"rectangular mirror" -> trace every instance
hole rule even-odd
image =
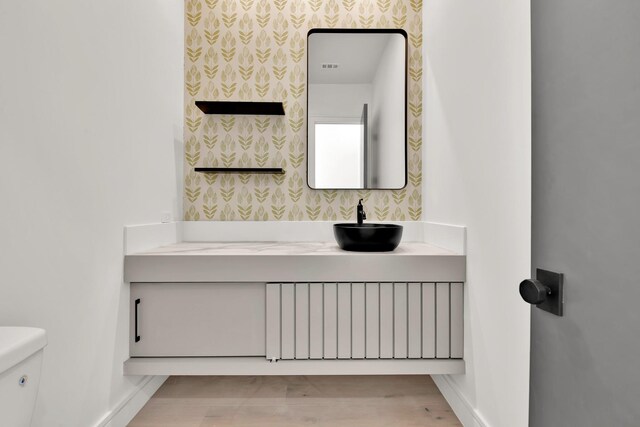
[[[309,187],[313,189],[400,189],[406,186],[407,178],[406,125],[407,121],[406,93],[407,83],[407,33],[400,29],[313,29],[308,32],[307,79],[307,177]]]

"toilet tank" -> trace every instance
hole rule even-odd
[[[38,390],[42,361],[43,349],[46,344],[46,333],[42,329],[26,327],[0,327],[0,426],[25,427],[30,425]]]

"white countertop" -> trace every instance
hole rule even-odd
[[[394,252],[353,252],[341,250],[335,242],[182,242],[132,254],[125,256],[125,282],[165,283],[222,282],[268,283],[304,282],[464,282],[466,275],[466,256],[423,243],[402,243]]]
[[[403,243],[393,252],[359,252],[345,251],[339,248],[335,242],[184,242],[175,244],[164,246],[133,254],[137,256],[179,256],[183,255],[202,256],[234,256],[249,255],[280,256],[314,256],[333,255],[356,256],[429,256],[460,255],[453,252],[423,243]]]

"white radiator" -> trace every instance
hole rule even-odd
[[[442,359],[461,359],[463,355],[463,283],[347,283],[268,283],[266,289],[266,355],[269,360],[316,359]]]

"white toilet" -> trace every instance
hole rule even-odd
[[[40,378],[43,353],[43,349],[47,343],[45,330],[28,327],[0,327],[0,426],[26,427],[30,425],[38,390]]]

